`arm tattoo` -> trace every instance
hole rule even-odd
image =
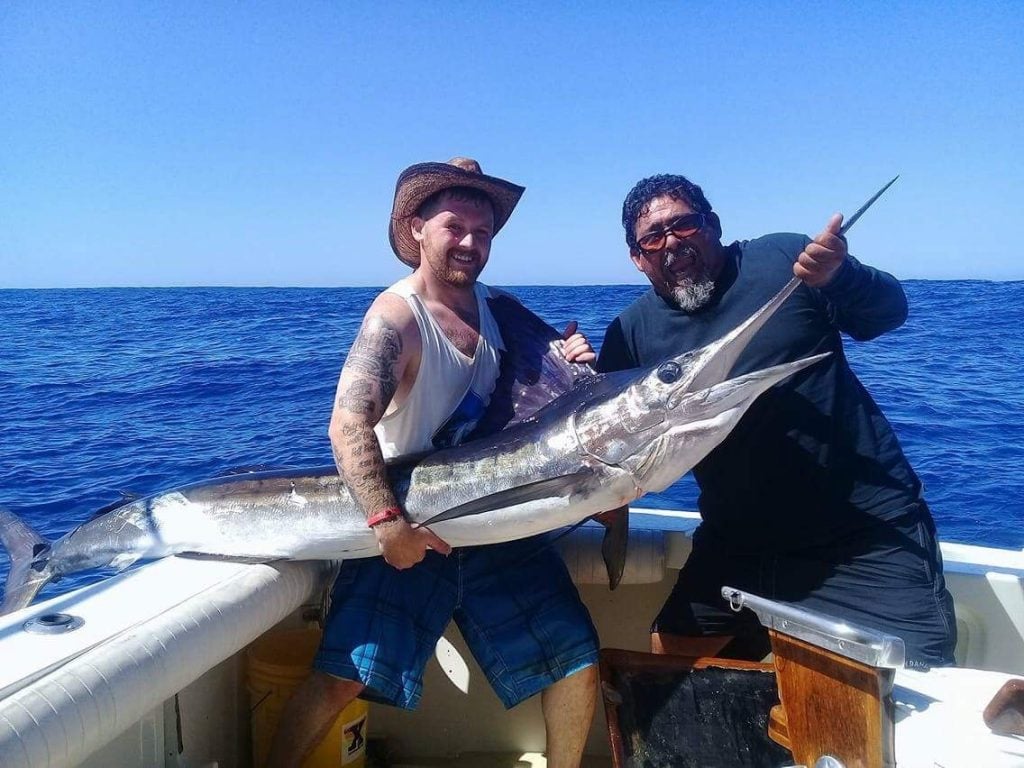
[[[337,402],[338,406],[346,409],[354,413],[363,415],[372,414],[375,409],[376,403],[373,397],[372,384],[368,379],[360,378],[352,382],[346,391],[339,394]]]
[[[383,319],[376,316],[367,320],[353,344],[346,360],[346,366],[378,385],[383,405],[390,401],[399,385],[395,375],[395,368],[403,348],[400,332]]]
[[[386,468],[378,442],[371,426],[367,424],[346,424],[342,429],[341,439],[337,444],[332,443],[333,453],[341,475],[352,496],[366,515],[397,504],[388,482]]]
[[[383,318],[371,317],[366,320],[350,350],[345,363],[346,386],[338,391],[337,406],[358,418],[343,424],[339,438],[332,448],[340,472],[353,497],[367,515],[397,503],[388,482],[386,468],[372,424],[381,416],[397,390],[398,384],[395,369],[403,348],[401,334]]]

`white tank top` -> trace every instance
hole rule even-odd
[[[490,311],[486,301],[492,290],[479,282],[474,286],[480,321],[479,341],[472,359],[458,350],[446,336],[406,278],[386,290],[404,298],[415,316],[422,341],[422,350],[417,377],[406,398],[396,410],[385,415],[374,428],[385,458],[456,445],[470,433],[483,414],[499,374],[500,352],[504,347],[497,324]]]

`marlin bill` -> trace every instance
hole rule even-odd
[[[648,492],[664,490],[687,472],[724,439],[753,401],[772,385],[825,357],[818,355],[728,379],[730,369],[751,338],[798,285],[795,279],[736,329],[708,346],[669,358],[650,368],[599,375],[584,367],[568,365],[551,345],[559,333],[546,326],[532,333],[516,320],[516,302],[504,297],[491,304],[510,352],[484,420],[491,430],[459,446],[397,460],[388,466],[389,479],[410,522],[428,526],[453,546],[482,545],[527,537],[572,525],[601,512],[621,507]],[[335,466],[242,474],[199,482],[123,504],[87,522],[56,541],[47,542],[12,513],[0,507],[0,540],[12,559],[1,614],[27,606],[48,581],[87,569],[101,567],[123,568],[140,559],[189,554],[255,561],[362,558],[379,555],[376,539],[336,471]]]

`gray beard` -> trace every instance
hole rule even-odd
[[[696,279],[685,277],[671,287],[671,297],[680,309],[686,312],[695,312],[709,303],[714,293],[715,283],[707,274],[699,251],[693,246],[687,243],[681,243],[677,248],[668,254],[665,263],[666,269],[671,269],[674,262],[678,259],[688,258],[701,267]]]
[[[698,282],[687,278],[671,289],[671,295],[674,302],[685,312],[692,312],[700,309],[709,303],[714,293],[715,285],[714,281],[706,277],[702,277]]]

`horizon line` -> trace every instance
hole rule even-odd
[[[296,285],[262,284],[237,285],[223,284],[151,284],[149,285],[79,285],[57,286],[0,286],[0,291],[99,290],[195,290],[199,289],[266,290],[323,290],[346,289],[367,289],[386,290],[388,284],[324,285]],[[498,287],[537,288],[643,287],[649,287],[649,283],[644,282],[566,283],[509,283],[486,283]],[[1024,282],[1024,276],[1011,278],[900,278],[899,282],[957,282],[980,283],[1011,283]]]

